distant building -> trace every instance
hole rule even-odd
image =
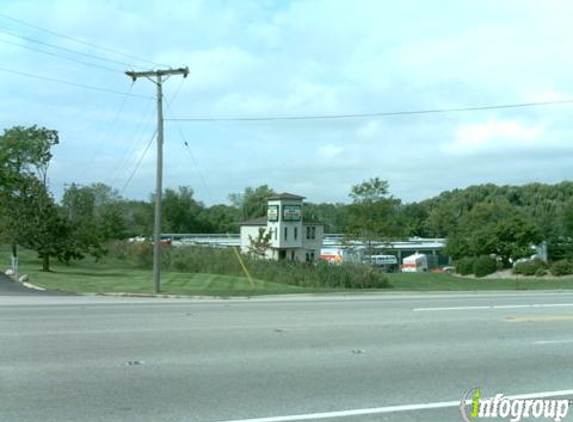
[[[270,235],[269,246],[263,253],[266,259],[281,260],[313,261],[319,259],[324,235],[324,227],[321,223],[310,221],[303,221],[302,212],[304,197],[288,193],[282,193],[268,198],[267,209],[267,216],[258,218],[241,223],[240,238],[242,253],[249,253],[254,240],[258,239],[261,233],[265,235]]]

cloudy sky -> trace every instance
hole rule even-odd
[[[0,0],[0,129],[37,124],[60,131],[61,144],[56,147],[49,175],[52,192],[60,198],[64,184],[102,182],[113,186],[130,198],[147,198],[154,188],[155,144],[143,155],[155,131],[155,85],[145,79],[131,80],[122,73],[127,69],[144,70],[165,66],[189,66],[189,78],[174,76],[164,84],[166,118],[226,118],[331,115],[467,107],[573,99],[573,33],[571,26],[573,3],[568,0],[384,1],[335,0],[297,1],[196,1]],[[407,202],[427,198],[447,189],[484,183],[521,184],[535,181],[552,183],[571,178],[573,103],[549,106],[454,113],[321,120],[251,121],[165,121],[165,187],[193,186],[197,198],[208,204],[226,202],[228,194],[261,184],[306,196],[311,201],[347,201],[350,186],[375,175],[390,182],[391,193]]]

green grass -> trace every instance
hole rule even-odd
[[[52,272],[41,272],[41,263],[34,252],[26,250],[19,250],[20,273],[29,275],[31,283],[49,289],[77,293],[125,293],[148,294],[153,292],[152,271],[145,269],[137,268],[130,264],[117,259],[105,258],[99,262],[94,262],[93,258],[87,258],[81,261],[71,262],[69,266],[54,260],[51,266]],[[210,296],[248,296],[270,294],[305,293],[333,291],[328,289],[308,288],[261,280],[253,280],[254,288],[246,277],[236,277],[220,275],[189,273],[163,272],[162,276],[161,293],[173,295]],[[3,245],[0,249],[0,262],[5,263],[4,267],[8,268],[10,264],[10,250]]]
[[[573,277],[566,277],[558,279],[541,279],[537,278],[525,279],[522,278],[518,280],[516,278],[504,279],[477,279],[457,277],[449,274],[419,273],[397,273],[388,275],[394,291],[480,291],[493,290],[497,291],[504,290],[544,290],[573,289]]]
[[[20,249],[20,274],[28,274],[33,284],[49,289],[77,293],[122,293],[151,294],[153,289],[152,274],[150,270],[138,268],[126,262],[111,258],[105,258],[98,263],[91,258],[73,262],[68,266],[57,261],[52,261],[52,272],[41,272],[41,263],[34,252]],[[318,288],[308,288],[261,280],[254,280],[255,287],[251,287],[248,278],[209,274],[162,272],[162,293],[176,295],[209,296],[250,296],[272,294],[305,293],[346,292],[364,293],[368,291]],[[380,291],[491,291],[573,289],[573,276],[557,279],[472,279],[456,277],[448,274],[418,273],[388,274],[392,288]],[[0,262],[4,263],[1,269],[9,268],[10,263],[10,250],[5,246],[0,246]]]

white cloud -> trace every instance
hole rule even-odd
[[[329,143],[317,149],[317,155],[322,158],[327,159],[329,159],[334,158],[338,156],[344,151],[343,147],[339,146]]]
[[[455,141],[441,146],[441,150],[446,153],[461,154],[465,155],[486,152],[502,152],[506,150],[523,148],[540,147],[544,146],[541,139],[541,135],[544,134],[547,125],[543,123],[533,126],[527,127],[516,121],[501,121],[493,120],[488,122],[479,124],[471,124],[460,126],[457,131]]]

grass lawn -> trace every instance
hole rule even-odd
[[[20,249],[19,253],[20,257],[20,274],[28,274],[31,283],[52,290],[80,293],[135,293],[144,294],[153,292],[152,274],[150,270],[138,268],[126,262],[111,258],[105,258],[97,263],[90,257],[78,262],[73,262],[68,266],[53,259],[51,272],[41,272],[41,263],[34,252]],[[364,293],[368,291],[319,288],[308,288],[261,280],[255,280],[252,288],[247,278],[208,274],[162,272],[162,293],[176,295],[217,296],[248,296],[274,294],[303,293],[347,292]],[[473,279],[461,278],[446,274],[419,273],[388,274],[392,288],[379,291],[433,291],[538,290],[573,289],[573,277],[558,279]],[[4,270],[10,267],[10,249],[5,246],[0,246],[0,269]]]
[[[144,294],[153,292],[152,271],[135,267],[128,263],[116,259],[106,258],[99,262],[94,262],[93,258],[89,257],[81,261],[72,262],[68,266],[53,259],[50,272],[41,272],[41,263],[34,252],[20,249],[19,253],[20,261],[20,274],[28,274],[32,284],[52,290],[79,293],[98,293],[107,292]],[[165,294],[180,295],[223,296],[248,296],[268,294],[307,293],[333,291],[326,289],[313,289],[260,280],[255,280],[252,288],[247,277],[236,277],[221,275],[186,273],[162,272],[161,292]],[[0,249],[0,262],[4,263],[2,270],[10,268],[10,250],[3,245]]]
[[[544,290],[573,289],[573,277],[566,277],[558,279],[546,279],[538,278],[524,279],[522,278],[518,280],[514,278],[504,279],[474,279],[457,277],[449,274],[419,273],[398,273],[389,275],[390,282],[394,288],[391,290],[410,291],[473,291],[496,290]]]

